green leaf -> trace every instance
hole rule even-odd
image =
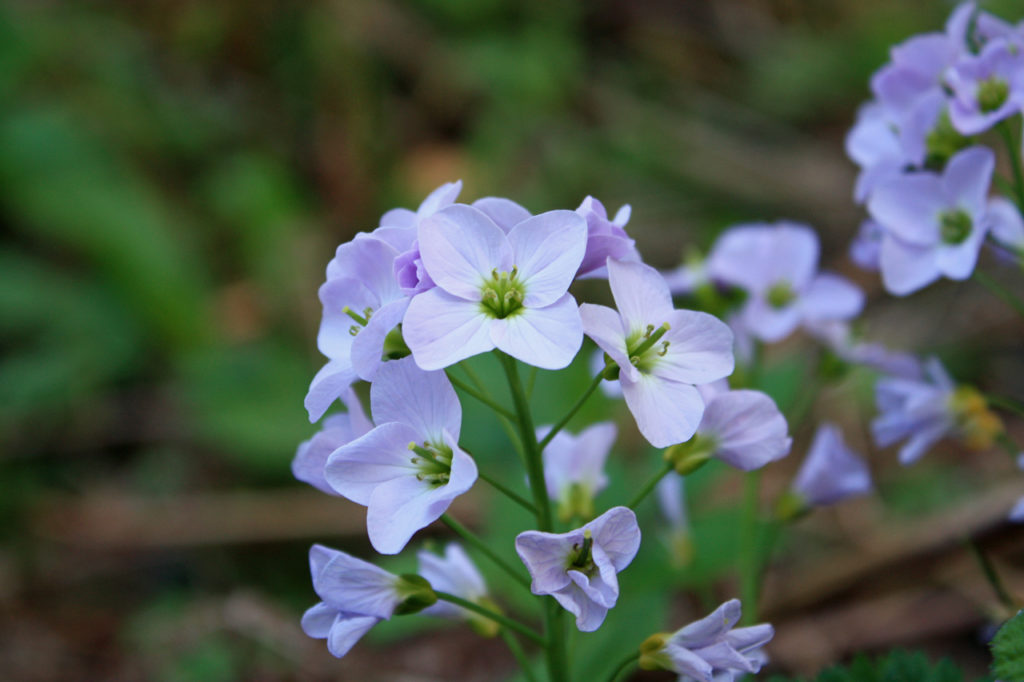
[[[1002,626],[990,644],[993,656],[992,673],[1003,682],[1024,682],[1024,611],[1021,611]]]

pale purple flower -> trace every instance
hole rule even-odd
[[[688,566],[693,558],[694,549],[690,525],[686,508],[685,481],[683,476],[672,471],[665,475],[655,488],[655,495],[660,512],[669,525],[665,540],[674,567],[681,568]]]
[[[964,135],[974,135],[984,132],[997,123],[1020,112],[1024,106],[1024,53],[1019,45],[1000,38],[985,44],[980,54],[963,57],[950,72],[949,81],[953,91],[953,96],[950,106],[950,119],[954,127]]]
[[[310,637],[327,640],[329,652],[337,657],[343,657],[367,631],[382,620],[389,619],[404,599],[400,584],[400,578],[374,565],[339,551],[320,545],[312,545],[309,556],[314,590],[322,601],[304,612],[301,623],[304,632]]]
[[[340,398],[347,408],[347,413],[332,415],[325,420],[320,431],[310,439],[300,444],[292,463],[292,472],[296,479],[307,483],[331,495],[337,494],[324,477],[324,469],[329,455],[341,446],[350,442],[370,431],[374,426],[366,416],[360,401],[353,390],[349,388],[342,393]]]
[[[994,154],[987,147],[971,147],[951,157],[942,175],[923,172],[891,179],[877,187],[867,204],[872,216],[886,231],[881,245],[880,264],[882,278],[887,290],[896,295],[905,295],[923,287],[942,276],[958,280],[966,279],[973,271],[988,228],[986,217],[986,198],[994,167]]]
[[[462,189],[462,180],[443,184],[431,192],[420,205],[416,211],[403,208],[391,209],[380,218],[380,227],[375,230],[373,235],[388,242],[401,253],[411,247],[416,237],[416,232],[420,222],[440,210],[454,203]]]
[[[715,457],[741,470],[748,471],[757,469],[788,454],[792,440],[788,435],[788,424],[775,403],[768,395],[756,390],[741,389],[723,391],[705,399],[706,407],[695,436],[692,440],[677,447],[691,450],[707,457]]]
[[[729,229],[718,238],[708,259],[708,269],[714,279],[742,288],[748,293],[748,298],[739,314],[743,327],[763,341],[774,342],[783,339],[802,324],[855,317],[863,307],[864,296],[860,289],[844,278],[828,273],[818,273],[819,244],[816,232],[804,225],[782,221],[774,225],[764,224],[742,225]]]
[[[641,535],[635,515],[631,509],[616,506],[578,529],[560,534],[532,531],[521,532],[515,539],[516,550],[532,576],[531,591],[538,595],[551,595],[567,610],[575,616],[577,629],[586,632],[597,630],[603,622],[608,610],[616,604],[619,593],[617,574],[628,566],[638,551]]]
[[[358,378],[372,380],[381,363],[386,339],[403,317],[409,300],[398,285],[392,267],[399,252],[390,244],[373,236],[363,235],[338,247],[336,254],[327,266],[327,281],[319,288],[319,296],[323,305],[323,315],[318,336],[318,348],[329,360],[312,381],[305,403],[311,421],[318,420],[334,400]]]
[[[640,666],[647,669],[666,669],[681,674],[680,680],[707,682],[731,681],[738,676],[759,672],[765,658],[760,650],[774,636],[774,627],[765,623],[747,627],[735,628],[741,616],[741,603],[734,599],[724,603],[709,615],[670,634],[654,635],[642,649]]]
[[[990,225],[990,235],[1002,254],[1006,256],[1013,261],[1024,261],[1024,219],[1014,203],[1003,197],[994,197],[989,200],[987,217]]]
[[[577,303],[567,291],[586,249],[586,223],[579,215],[569,211],[553,211],[531,217],[512,228],[507,235],[484,213],[476,208],[455,204],[422,221],[419,232],[419,248],[426,270],[437,286],[414,297],[403,320],[403,335],[419,367],[438,370],[471,356],[496,348],[526,363],[546,369],[561,369],[569,364],[582,344],[582,331]]]
[[[930,33],[915,36],[892,48],[891,53],[891,62],[875,73],[871,80],[871,89],[880,103],[895,120],[899,121],[922,99],[936,93],[941,94],[947,70],[956,63],[963,53],[965,46],[962,39],[952,39],[947,33]]]
[[[831,423],[822,423],[817,430],[807,455],[791,487],[791,491],[804,506],[823,506],[830,505],[851,497],[868,494],[872,488],[871,476],[865,461],[845,444],[840,429]]]
[[[618,311],[600,305],[584,304],[580,306],[584,331],[619,366],[619,379],[625,400],[645,438],[655,447],[664,447],[685,441],[693,435],[704,411],[704,404],[695,386],[722,378],[733,372],[732,334],[727,325],[711,315],[700,312],[673,309],[671,295],[664,280],[656,270],[641,263],[623,262],[607,259],[609,282]]]
[[[936,357],[926,360],[924,377],[912,379],[897,377],[884,377],[876,383],[876,402],[880,414],[870,423],[873,436],[878,447],[886,447],[902,440],[907,440],[899,449],[899,460],[904,466],[913,463],[938,441],[954,430],[956,423],[950,406],[954,390],[954,383]]]
[[[615,423],[601,422],[587,427],[578,434],[573,434],[563,430],[559,431],[543,450],[544,477],[549,497],[558,502],[559,516],[566,521],[575,515],[585,519],[593,516],[593,498],[607,486],[607,477],[604,472],[604,465],[616,437]],[[551,426],[544,426],[537,429],[537,439],[542,439],[550,432]]]
[[[702,287],[711,283],[704,259],[700,258],[688,259],[688,260],[674,269],[661,273],[673,295],[691,295]]]
[[[371,411],[376,427],[365,435],[337,449],[327,460],[325,479],[340,495],[367,507],[367,527],[371,545],[382,554],[394,554],[401,551],[415,532],[436,520],[445,512],[454,498],[468,490],[477,479],[477,466],[458,445],[461,422],[461,408],[451,383],[443,372],[426,372],[418,368],[411,357],[383,364],[370,390]]]
[[[897,125],[883,106],[877,102],[872,101],[860,106],[856,121],[844,140],[847,154],[861,169],[854,188],[854,198],[857,203],[863,203],[877,184],[886,178],[899,175],[907,164],[906,156]]]
[[[607,277],[606,262],[608,258],[619,261],[640,262],[641,258],[635,246],[635,242],[627,234],[624,228],[631,216],[631,208],[628,204],[621,207],[613,219],[609,220],[605,206],[598,200],[588,195],[575,212],[587,220],[588,236],[585,255],[577,271],[577,278]]]
[[[884,235],[884,230],[875,220],[867,219],[862,222],[854,239],[850,244],[849,253],[851,260],[864,270],[878,271],[879,267],[882,240]]]
[[[428,581],[434,590],[449,593],[475,603],[487,603],[487,589],[482,575],[460,545],[450,542],[445,548],[443,556],[421,549],[417,554],[419,565],[419,575]],[[423,610],[424,614],[447,618],[465,618],[471,620],[478,616],[462,607],[443,601],[439,601],[433,605]]]
[[[1024,44],[1024,21],[1014,25],[987,12],[981,11],[975,18],[974,37],[980,44],[984,45],[996,39],[1005,40],[1012,43]]]

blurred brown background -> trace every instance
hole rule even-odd
[[[854,167],[843,157],[843,137],[890,45],[915,33],[940,29],[951,6],[945,2],[743,0],[689,1],[397,0],[74,2],[12,0],[0,6],[0,438],[1,449],[0,672],[10,680],[499,679],[514,668],[499,642],[478,643],[468,630],[389,624],[340,663],[298,629],[299,614],[314,601],[304,553],[317,540],[368,556],[361,509],[294,483],[288,467],[297,443],[314,433],[301,406],[306,387],[322,360],[314,346],[320,311],[316,291],[334,247],[395,206],[414,207],[436,185],[462,177],[464,200],[492,194],[511,197],[534,211],[574,207],[589,193],[610,207],[633,204],[630,231],[650,263],[669,268],[732,222],[786,217],[809,222],[821,232],[826,264],[853,277],[870,291],[869,334],[903,348],[944,353],[958,375],[1011,395],[1024,395],[1018,323],[976,286],[942,284],[902,302],[880,294],[876,276],[854,272],[843,254],[862,214],[851,200]],[[1019,586],[1021,537],[1000,522],[1023,479],[997,456],[965,465],[965,455],[948,448],[912,471],[892,471],[880,497],[813,519],[787,541],[765,591],[765,613],[781,624],[776,659],[782,670],[809,672],[858,650],[878,651],[902,643],[953,654],[977,671],[986,663],[977,635],[994,603],[958,543],[964,531],[980,535]],[[702,562],[667,579],[680,595],[667,622],[664,578],[622,613],[618,636],[676,626],[707,602],[730,594],[731,544],[713,541],[728,527],[735,482],[720,471],[707,474],[694,503],[726,510],[696,517]],[[856,376],[817,403],[807,424],[796,429],[798,455],[817,416],[844,420],[858,449],[869,450],[862,426],[871,409],[869,380]],[[800,341],[773,353],[775,385],[791,406],[803,382]],[[458,512],[497,537],[510,537],[485,509],[488,491],[476,491]],[[578,387],[551,383],[542,412],[576,395]],[[785,486],[795,461],[765,477],[769,494]],[[636,571],[636,582],[664,567],[664,552]],[[485,425],[466,428],[479,443],[498,443]],[[637,438],[629,434],[619,448],[639,459]],[[1014,1],[986,5],[1016,20]],[[892,454],[873,454],[875,467],[891,470]]]

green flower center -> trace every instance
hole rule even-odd
[[[412,464],[416,465],[418,472],[416,476],[418,480],[426,482],[435,487],[439,487],[448,483],[450,476],[453,453],[451,448],[444,444],[435,444],[424,441],[421,446],[413,442],[407,447],[415,454],[411,459]]]
[[[566,570],[578,570],[588,576],[592,576],[596,568],[592,555],[592,549],[593,541],[590,529],[584,531],[584,538],[582,543],[574,543],[573,548],[573,552],[570,554]]]
[[[641,371],[646,373],[651,371],[660,359],[665,356],[670,346],[670,342],[660,340],[670,328],[667,322],[657,328],[652,324],[647,325],[646,330],[633,332],[626,340],[627,354],[631,363]]]
[[[771,286],[766,293],[766,300],[771,307],[777,309],[783,308],[790,304],[796,297],[794,290],[788,281],[780,280]]]
[[[349,331],[350,335],[355,336],[367,325],[374,311],[369,306],[363,310],[361,315],[346,305],[342,311],[356,323],[349,327]]]
[[[962,243],[967,239],[971,232],[973,225],[971,218],[966,212],[961,209],[957,209],[944,212],[940,215],[940,237],[943,243],[951,245],[957,245]]]
[[[958,132],[952,125],[948,111],[943,111],[932,130],[926,137],[926,167],[937,170],[942,168],[947,160],[970,143],[969,139]]]
[[[987,113],[997,110],[1006,102],[1009,94],[1009,86],[1007,82],[996,76],[992,76],[987,79],[979,83],[977,94],[978,103],[982,112]]]
[[[496,269],[492,271],[491,279],[485,281],[481,289],[481,305],[485,313],[497,319],[504,319],[518,313],[523,307],[523,301],[526,293],[524,283],[518,280],[518,270],[514,265],[512,270],[499,273]]]

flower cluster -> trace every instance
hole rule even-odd
[[[857,264],[880,271],[886,289],[897,296],[912,293],[942,277],[961,281],[972,274],[982,245],[987,241],[1016,261],[1024,257],[1024,233],[1018,206],[1001,197],[989,197],[996,157],[983,136],[992,129],[1001,135],[1015,171],[1016,201],[1024,201],[1020,163],[1021,149],[1014,122],[1024,110],[1024,30],[983,11],[977,11],[972,2],[956,7],[943,31],[917,35],[892,48],[890,61],[871,78],[872,100],[862,107],[846,141],[847,153],[861,169],[854,194],[858,203],[866,203],[871,219],[864,222],[850,251]]]

